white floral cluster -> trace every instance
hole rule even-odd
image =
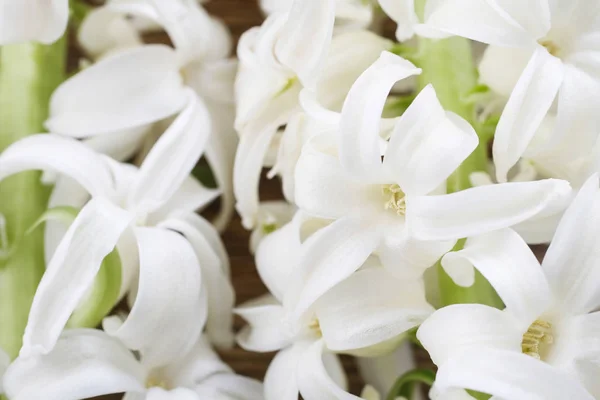
[[[10,400],[78,400],[117,392],[129,400],[283,400],[420,399],[415,382],[430,384],[430,398],[440,400],[600,400],[600,109],[600,0],[261,0],[266,21],[241,35],[236,59],[230,57],[232,41],[226,28],[195,0],[110,0],[88,12],[79,24],[76,38],[86,57],[79,71],[53,91],[45,127],[51,133],[30,135],[13,143],[0,154],[0,180],[28,170],[43,170],[42,182],[53,188],[47,210],[31,229],[44,225],[45,272],[35,292],[18,356],[0,355],[1,392]],[[62,38],[69,20],[69,0],[0,0],[0,45],[30,41],[52,43]],[[258,272],[270,293],[235,308],[229,261],[220,237],[236,208],[248,230]],[[235,342],[250,352],[277,352],[262,383],[235,374],[211,349],[232,347]],[[356,355],[372,376],[360,397],[349,393],[339,354]],[[430,356],[437,370],[392,365],[387,355],[419,347]],[[284,201],[260,202],[259,185],[264,167],[281,180]],[[0,220],[0,261],[11,256],[9,215]],[[207,188],[191,174],[204,156],[218,188]],[[173,45],[145,44],[144,32],[164,29]],[[221,209],[212,221],[196,214],[219,198]],[[397,23],[396,42],[381,35],[386,18]],[[540,264],[529,245],[550,244]],[[248,323],[235,337],[232,327],[234,313]],[[473,55],[475,42],[486,44],[480,59]]]

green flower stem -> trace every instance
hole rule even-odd
[[[419,49],[413,61],[424,70],[418,79],[420,89],[431,83],[436,91],[439,99],[444,108],[459,115],[471,123],[478,132],[480,139],[479,145],[476,149],[447,180],[447,191],[451,193],[467,189],[471,187],[469,176],[474,172],[487,170],[488,154],[487,148],[490,135],[484,133],[482,128],[475,118],[475,105],[471,102],[466,100],[469,94],[477,85],[478,76],[473,59],[470,41],[463,38],[455,37],[436,41],[419,37]],[[438,263],[437,269],[441,306],[459,303],[481,303],[499,307],[503,304],[489,283],[477,271],[475,283],[472,287],[466,288],[457,286],[444,271]],[[460,250],[464,245],[464,240],[458,242],[454,250]]]
[[[6,221],[6,243],[0,243],[0,346],[13,358],[17,355],[22,343],[22,338],[33,296],[45,268],[43,246],[43,229],[24,235],[45,210],[47,205],[49,189],[41,184],[39,172],[25,172],[8,178],[0,182],[0,212]],[[67,41],[63,38],[51,46],[29,43],[5,46],[0,49],[0,152],[12,143],[28,135],[43,132],[43,123],[48,115],[48,105],[51,94],[65,77],[66,51]]]
[[[388,400],[394,400],[399,397],[403,397],[408,399],[412,398],[415,387],[419,383],[431,386],[435,380],[435,374],[433,371],[425,369],[415,369],[406,373],[398,378],[392,387],[386,398]]]

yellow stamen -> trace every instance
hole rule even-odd
[[[387,200],[384,204],[384,208],[387,210],[391,210],[395,211],[398,215],[403,216],[406,212],[406,205],[405,194],[397,184],[391,184],[389,185],[384,185],[382,188],[382,193],[385,199]]]
[[[535,320],[523,335],[521,347],[524,354],[531,356],[537,359],[541,359],[540,352],[540,348],[542,344],[549,344],[553,343],[553,338],[551,329],[552,325],[546,321],[540,320]]]
[[[322,333],[318,319],[316,319],[316,318],[312,320],[308,326],[309,329],[319,337],[322,337]]]
[[[147,379],[146,384],[146,388],[158,387],[159,388],[166,389],[166,390],[170,389],[168,384],[165,379],[163,379],[160,377],[155,376],[151,376]]]
[[[554,56],[558,56],[560,49],[558,45],[552,41],[550,40],[540,40],[538,43],[547,49],[550,54]]]

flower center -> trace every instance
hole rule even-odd
[[[556,43],[551,40],[545,39],[538,41],[538,43],[547,49],[550,54],[554,56],[559,57],[560,52],[560,48]]]
[[[406,212],[406,207],[405,194],[397,184],[391,184],[387,185],[383,185],[382,189],[382,193],[385,199],[384,208],[387,210],[393,210],[397,215],[404,216]]]
[[[308,326],[309,330],[313,333],[318,337],[322,337],[322,332],[320,326],[320,324],[317,318],[316,318],[312,320]]]
[[[156,374],[151,374],[148,378],[146,382],[146,388],[151,388],[155,387],[160,388],[167,390],[171,389],[166,379]]]
[[[546,345],[553,344],[552,327],[551,323],[541,320],[535,320],[523,335],[521,347],[524,354],[531,356],[539,360],[542,358]]]

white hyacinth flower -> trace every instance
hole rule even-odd
[[[396,124],[389,141],[382,144],[380,133],[382,111],[389,91],[398,80],[421,73],[413,64],[385,51],[378,61],[365,71],[351,89],[343,109],[339,129],[339,151],[329,136],[314,137],[304,148],[295,170],[295,201],[300,210],[311,216],[334,221],[330,225],[319,231],[306,244],[301,265],[310,271],[298,303],[298,313],[303,313],[312,303],[332,286],[351,275],[374,252],[399,276],[419,276],[452,248],[458,239],[510,226],[562,205],[571,193],[569,184],[565,181],[553,180],[485,186],[445,195],[445,181],[477,146],[478,138],[472,127],[456,114],[443,110],[431,85],[425,88]]]
[[[322,297],[311,311],[297,318],[291,312],[294,308],[289,302],[294,293],[301,291],[302,279],[298,277],[298,262],[301,251],[301,227],[305,219],[298,213],[290,223],[265,237],[257,249],[256,260],[258,271],[271,294],[249,302],[235,310],[250,324],[239,333],[238,342],[245,349],[263,352],[279,350],[278,354],[269,367],[265,380],[265,400],[296,400],[299,391],[306,399],[320,398],[357,399],[345,391],[345,378],[335,352],[356,353],[374,355],[389,351],[402,339],[402,335],[425,319],[434,310],[426,301],[422,282],[399,280],[392,276],[375,260]]]
[[[600,295],[597,284],[600,274],[598,258],[600,203],[599,179],[595,174],[585,184],[563,218],[541,266],[534,255],[522,239],[512,230],[502,230],[467,240],[464,250],[446,255],[442,262],[447,269],[461,268],[466,264],[473,264],[494,287],[507,307],[502,311],[488,306],[473,304],[457,304],[438,310],[419,328],[417,336],[439,368],[435,385],[441,392],[451,388],[465,388],[491,394],[499,398],[517,400],[557,400],[569,397],[580,399],[594,399],[600,396],[596,379],[599,371],[597,361],[600,354],[600,344],[598,340]]]
[[[147,350],[147,360],[153,359],[159,364],[186,351],[201,331],[206,310],[206,290],[214,307],[210,313],[213,319],[211,336],[220,343],[232,340],[231,329],[232,288],[223,267],[222,253],[214,243],[219,237],[203,219],[193,213],[217,197],[220,192],[204,188],[188,175],[205,148],[211,130],[209,116],[191,93],[189,105],[161,137],[151,151],[139,170],[131,165],[119,164],[94,152],[80,142],[54,135],[33,135],[13,144],[0,155],[0,178],[31,169],[49,170],[65,175],[86,189],[92,198],[83,208],[56,249],[36,293],[24,338],[23,355],[38,351],[48,353],[53,347],[69,317],[93,282],[103,260],[117,245],[123,264],[123,290],[129,289],[139,263],[139,288],[135,304],[127,321],[115,334],[133,349]],[[175,275],[169,267],[178,268]]]
[[[600,13],[595,4],[583,1],[569,1],[529,0],[521,2],[503,2],[499,3],[482,0],[442,0],[426,2],[425,23],[419,27],[419,33],[426,36],[440,37],[457,35],[490,44],[488,66],[493,64],[494,77],[489,78],[500,91],[506,93],[515,76],[519,76],[505,108],[496,132],[493,149],[497,178],[500,182],[504,182],[511,167],[515,165],[526,149],[545,116],[557,99],[557,127],[549,140],[555,144],[561,142],[576,130],[578,139],[565,142],[574,154],[591,147],[596,141],[600,124],[597,108],[600,103],[600,78],[597,73],[596,59],[600,53],[600,47],[594,38],[600,31]],[[521,73],[516,70],[524,64],[520,61],[527,57],[528,61]],[[505,48],[500,51],[496,46]]]
[[[24,400],[43,398],[49,400],[73,400],[126,392],[125,400],[204,400],[208,399],[231,400],[262,400],[262,385],[257,381],[235,374],[212,350],[205,339],[201,337],[182,357],[160,368],[147,364],[143,356],[139,359],[117,340],[98,330],[79,329],[66,331],[62,334],[55,348],[48,354],[29,357],[20,357],[9,367],[4,380],[6,391],[11,400]]]
[[[69,16],[69,0],[0,0],[0,45],[33,41],[49,44],[59,39],[64,33],[67,27]]]

